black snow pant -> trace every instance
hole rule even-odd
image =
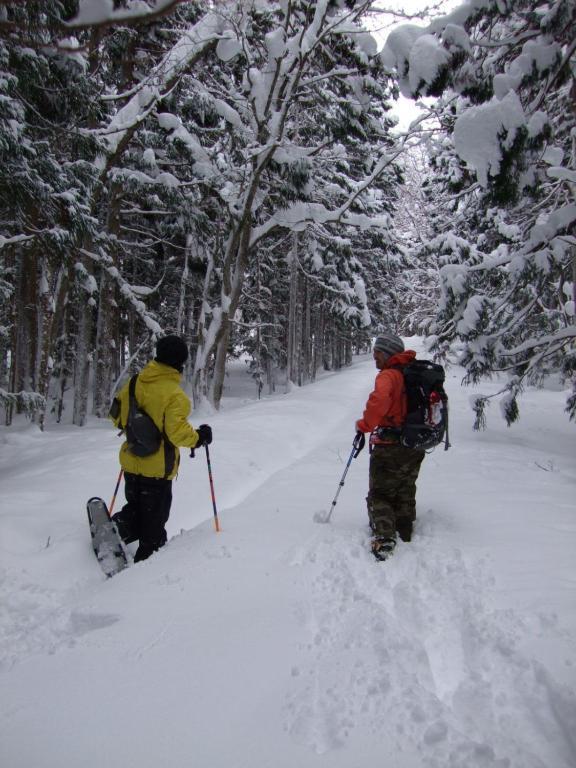
[[[425,452],[421,450],[414,450],[398,445],[375,445],[370,456],[369,481],[369,491],[367,499],[368,512],[371,529],[376,537],[393,538],[397,533],[403,541],[411,541],[413,525],[416,515],[416,483]]]
[[[113,517],[121,537],[127,544],[138,540],[139,545],[134,558],[134,563],[146,559],[165,544],[167,540],[165,526],[168,520],[172,501],[172,480],[150,478],[125,472],[125,493],[127,504]]]

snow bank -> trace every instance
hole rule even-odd
[[[54,427],[42,434],[32,427],[0,430],[0,475],[3,490],[0,517],[1,584],[0,729],[3,763],[11,768],[99,768],[109,766],[229,768],[235,766],[286,768],[370,768],[382,764],[406,768],[570,768],[575,764],[576,676],[573,660],[576,622],[573,426],[566,421],[563,392],[528,389],[521,421],[509,430],[498,419],[486,433],[473,433],[461,369],[448,370],[453,450],[427,456],[419,481],[417,526],[412,544],[401,544],[388,564],[378,564],[370,555],[365,509],[368,451],[353,462],[329,525],[314,524],[313,513],[329,507],[350,452],[354,426],[377,373],[370,358],[305,388],[232,407],[238,379],[233,370],[221,414],[193,413],[193,422],[211,421],[215,436],[211,455],[222,533],[214,533],[205,457],[185,458],[175,485],[169,544],[155,556],[106,582],[91,553],[84,504],[90,494],[110,495],[116,478],[118,441],[112,428],[93,420],[88,428]],[[500,385],[495,381],[482,389],[488,395]]]

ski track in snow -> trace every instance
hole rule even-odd
[[[78,639],[90,633],[110,626],[120,620],[118,615],[94,612],[82,607],[88,595],[83,591],[71,590],[70,594],[60,593],[20,579],[1,577],[0,599],[2,606],[2,622],[0,626],[0,672],[18,663],[23,663],[30,655],[45,654],[53,654],[63,647],[73,647]],[[77,603],[77,607],[70,607],[70,602]],[[76,592],[76,598],[69,596]]]
[[[293,669],[293,686],[285,704],[286,728],[292,736],[320,754],[343,747],[355,730],[364,738],[373,738],[383,731],[383,756],[403,755],[415,748],[417,754],[397,763],[403,766],[421,765],[430,768],[521,768],[566,768],[575,764],[576,750],[572,723],[576,722],[576,701],[571,692],[551,679],[540,665],[531,661],[518,649],[518,640],[527,629],[513,613],[496,615],[484,602],[482,593],[492,587],[483,561],[467,562],[459,550],[436,546],[430,527],[416,534],[411,545],[400,544],[392,560],[378,565],[366,554],[367,536],[350,543],[348,534],[334,533],[295,553],[292,565],[309,571],[310,599],[305,612],[306,639],[301,646],[302,659]]]
[[[210,702],[215,683],[201,661],[217,638],[238,676],[215,682],[229,688],[230,699],[249,697],[243,676],[258,673],[278,699],[269,699],[270,727],[277,730],[260,749],[247,744],[243,717],[232,704],[226,726],[238,749],[214,742],[210,761],[198,757],[197,768],[314,768],[366,768],[375,764],[397,768],[574,768],[576,764],[576,698],[573,690],[531,653],[527,637],[564,648],[571,637],[553,615],[499,607],[493,597],[498,588],[487,548],[459,545],[453,510],[421,507],[412,544],[400,544],[388,563],[376,563],[369,553],[369,539],[363,507],[368,459],[355,462],[330,525],[312,523],[313,511],[327,505],[346,460],[348,446],[334,437],[350,424],[356,400],[369,390],[373,374],[365,367],[366,382],[355,372],[339,374],[354,391],[339,396],[346,410],[328,424],[323,443],[310,437],[276,457],[274,443],[251,444],[254,450],[232,450],[217,465],[224,533],[214,538],[210,520],[176,538],[151,562],[134,567],[107,582],[96,574],[85,524],[57,515],[50,525],[30,516],[11,524],[15,540],[1,543],[8,556],[1,573],[0,671],[20,695],[0,708],[0,733],[8,734],[5,765],[31,766],[14,735],[35,728],[49,704],[21,690],[20,679],[27,680],[27,661],[56,675],[69,658],[115,659],[127,692],[135,689],[140,699],[178,700],[177,670],[153,672],[150,682],[140,681],[140,666],[177,653],[189,634],[194,640],[188,673],[194,680],[194,701]],[[58,511],[59,486],[43,491],[40,485],[59,468],[59,452],[43,458],[43,438],[16,435],[12,440],[35,460],[34,481],[18,491],[27,510],[40,503]],[[475,445],[477,481],[490,492],[486,477],[502,471],[497,490],[506,482],[506,472],[520,471],[525,459],[521,440],[514,454],[501,448],[506,467],[490,464],[490,452],[498,453],[495,445]],[[188,745],[166,755],[164,746],[147,750],[144,742],[137,763],[142,768],[162,763],[168,768],[181,768]],[[67,748],[55,744],[33,768],[72,768],[82,745],[61,762]],[[102,432],[94,431],[71,463],[74,472],[102,445]],[[247,432],[256,412],[251,405],[227,415],[235,430]],[[245,649],[221,636],[222,620],[243,625]],[[310,416],[304,413],[299,424],[294,407],[282,435],[299,437]],[[554,457],[534,479],[558,485],[560,474],[552,475]],[[141,593],[156,601],[156,615],[150,618],[134,597]],[[268,647],[284,648],[286,669],[281,669]],[[4,456],[0,471],[12,478],[16,460]],[[198,636],[200,626],[214,621],[219,634]],[[332,398],[340,385],[335,380],[318,386]],[[164,714],[177,728],[183,713],[165,709]],[[557,528],[573,534],[571,525],[558,516]],[[427,459],[428,471],[443,461],[435,454]],[[155,686],[168,677],[173,688],[160,692]],[[466,464],[466,445],[451,454]],[[99,702],[106,708],[104,680],[99,683]],[[84,763],[89,768],[101,764],[98,754]],[[218,599],[203,598],[213,583]],[[75,691],[72,679],[63,681],[63,691]],[[275,741],[284,739],[274,759]],[[251,651],[248,640],[261,643]],[[306,390],[296,393],[305,403]],[[65,454],[66,436],[59,441]],[[196,623],[188,615],[199,611]]]

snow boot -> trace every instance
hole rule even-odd
[[[412,537],[413,529],[413,521],[409,518],[405,517],[401,517],[396,519],[396,530],[402,541],[406,542],[410,542]]]
[[[384,561],[392,555],[396,546],[396,539],[391,537],[385,537],[375,536],[372,541],[371,552],[378,561]]]
[[[119,534],[123,541],[126,545],[130,544],[138,540],[138,534],[135,528],[134,517],[131,512],[126,513],[123,509],[112,516],[112,520],[116,525]]]
[[[151,542],[140,540],[138,548],[134,556],[134,563],[137,563],[147,559],[166,544],[167,540],[167,535],[164,530],[162,537],[158,540],[154,542]]]

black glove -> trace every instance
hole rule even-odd
[[[353,442],[353,446],[355,447],[354,458],[356,458],[364,447],[365,445],[365,435],[363,432],[357,431],[356,435]]]
[[[205,424],[203,424],[198,427],[197,431],[199,435],[199,440],[195,447],[197,448],[206,445],[210,445],[212,441],[212,430],[210,426]]]

